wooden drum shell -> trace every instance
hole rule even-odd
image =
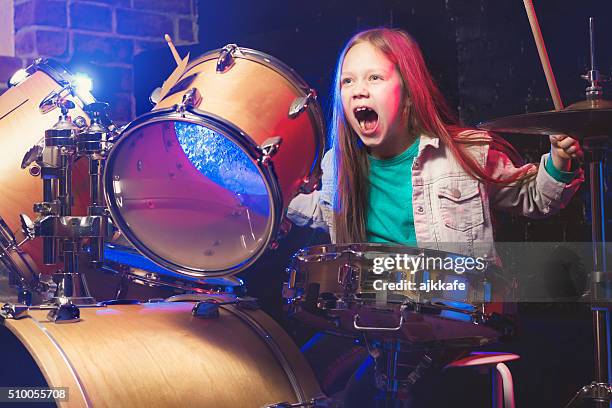
[[[203,319],[192,316],[190,312],[194,304],[189,302],[164,302],[138,305],[118,305],[99,308],[81,308],[81,322],[58,325],[47,320],[45,310],[30,311],[31,318],[17,320],[7,319],[0,330],[21,342],[35,361],[49,386],[69,388],[69,402],[59,402],[60,407],[132,407],[136,406],[157,407],[189,406],[212,407],[260,407],[280,401],[298,402],[298,398],[289,378],[293,375],[305,399],[321,396],[321,392],[312,371],[291,339],[271,318],[261,311],[244,310],[235,306],[220,306],[220,317],[213,319]],[[18,350],[2,350],[18,364],[29,357]],[[284,370],[282,359],[288,368]]]

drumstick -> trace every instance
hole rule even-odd
[[[553,101],[556,110],[560,110],[563,109],[563,104],[557,87],[556,82],[550,63],[540,28],[533,5],[532,0],[523,0],[526,11],[539,55]]]
[[[177,65],[181,65],[180,64],[182,60],[179,55],[172,41],[171,37],[167,34],[165,34],[164,37],[169,47]]]

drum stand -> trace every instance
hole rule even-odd
[[[608,315],[612,295],[612,276],[607,268],[606,251],[605,221],[603,184],[605,175],[604,170],[604,158],[608,136],[584,138],[584,148],[590,171],[590,191],[592,226],[592,240],[593,270],[591,275],[590,292],[591,299],[594,336],[595,378],[592,383],[581,388],[565,407],[572,407],[578,399],[589,399],[595,402],[595,406],[599,408],[609,407],[612,397],[612,387],[610,383],[610,358],[608,346],[609,345],[610,327]]]
[[[63,269],[52,275],[57,287],[51,302],[61,305],[67,304],[91,305],[96,303],[95,299],[91,296],[84,275],[79,272],[79,256],[83,253],[89,253],[94,263],[103,262],[104,246],[108,221],[103,194],[102,179],[108,144],[108,130],[102,125],[100,116],[108,105],[101,103],[90,104],[85,108],[92,116],[91,125],[82,131],[71,121],[68,111],[74,107],[74,103],[68,100],[55,101],[62,113],[58,122],[50,129],[45,132],[45,145],[36,158],[24,159],[23,168],[35,161],[40,170],[31,174],[39,173],[43,182],[43,202],[34,204],[34,211],[40,215],[33,223],[26,215],[21,215],[24,232],[28,238],[43,237],[43,262],[47,265],[57,264],[58,254],[63,262]],[[90,203],[87,216],[72,216],[74,200],[72,193],[72,177],[74,160],[80,156],[87,156],[89,161],[90,195]],[[84,239],[89,241],[88,247],[84,247]]]

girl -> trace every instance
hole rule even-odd
[[[449,108],[427,69],[418,45],[405,31],[380,28],[361,32],[351,38],[339,57],[336,73],[330,134],[334,145],[323,159],[322,189],[308,195],[299,195],[290,203],[287,216],[297,225],[319,227],[328,230],[333,242],[388,242],[427,247],[456,252],[471,256],[485,254],[495,259],[490,206],[536,218],[552,214],[565,206],[583,181],[583,170],[569,171],[582,152],[577,141],[567,136],[550,136],[551,152],[542,156],[540,166],[530,164],[517,168],[503,151],[513,148],[486,132],[462,127]]]
[[[512,152],[511,146],[486,132],[462,127],[447,105],[426,67],[419,47],[408,34],[400,30],[380,28],[357,33],[346,45],[339,58],[336,72],[330,133],[334,145],[323,159],[322,189],[308,195],[299,195],[289,205],[287,217],[297,225],[325,228],[335,243],[368,242],[388,242],[436,249],[497,260],[493,243],[494,238],[490,207],[517,212],[530,217],[541,217],[554,213],[566,205],[583,180],[583,170],[573,168],[582,152],[578,143],[568,136],[550,136],[551,152],[543,155],[539,166],[531,164],[516,168],[505,152]],[[347,388],[345,406],[371,406],[374,378],[371,367],[368,375],[359,377],[356,372]]]

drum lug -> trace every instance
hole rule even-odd
[[[43,146],[37,144],[37,145],[32,146],[24,156],[22,160],[21,166],[21,170],[26,168],[31,164],[41,159],[42,158],[43,150]]]
[[[339,267],[338,270],[337,282],[348,292],[354,292],[357,288],[356,284],[358,284],[360,276],[360,269],[347,263]]]
[[[75,323],[80,321],[80,311],[78,307],[70,302],[66,302],[68,303],[61,304],[55,309],[53,309],[48,313],[47,318],[51,321],[57,324]]]
[[[274,136],[265,140],[262,145],[258,146],[258,150],[261,152],[262,156],[259,160],[262,165],[268,166],[271,159],[277,152],[282,142],[282,138],[278,136]]]
[[[182,101],[178,106],[177,110],[182,114],[189,108],[197,108],[201,103],[203,98],[202,98],[201,94],[198,89],[194,87],[188,90],[183,96]]]
[[[237,53],[240,55],[239,47],[235,44],[229,44],[224,47],[221,50],[217,61],[216,70],[217,73],[225,73],[234,66],[235,62],[234,54]]]
[[[192,309],[192,316],[199,318],[206,319],[214,319],[219,318],[219,305],[213,300],[207,300],[203,301],[198,301]]]
[[[294,119],[299,116],[299,114],[306,110],[306,109],[312,101],[315,101],[317,97],[317,92],[313,89],[306,89],[307,94],[304,96],[300,96],[295,99],[291,105],[288,114],[289,118]]]
[[[257,298],[256,298],[248,296],[244,297],[238,297],[235,301],[235,302],[239,308],[247,310],[258,310],[260,307],[259,303]]]
[[[28,311],[30,307],[23,305],[16,305],[9,303],[5,303],[0,310],[0,321],[7,319],[13,319],[17,320],[23,318],[29,317]]]

